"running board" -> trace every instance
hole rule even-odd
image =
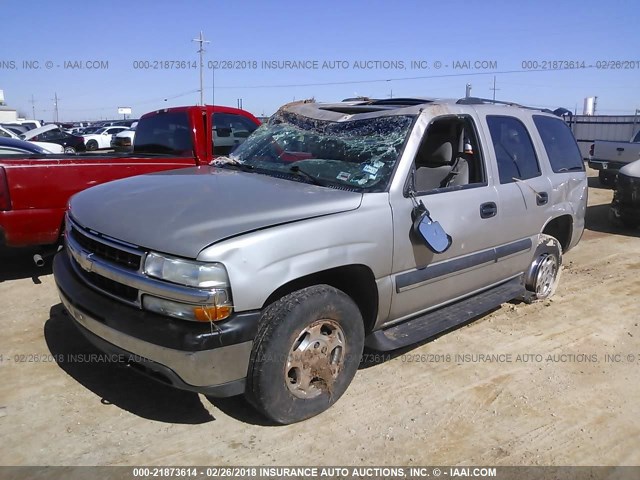
[[[506,302],[523,295],[525,291],[521,276],[480,293],[430,312],[410,319],[388,328],[376,331],[367,336],[365,340],[366,347],[379,351],[389,351],[408,346],[429,338],[473,319],[497,307]]]

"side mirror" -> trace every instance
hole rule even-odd
[[[446,233],[440,224],[432,219],[429,212],[421,201],[414,209],[412,213],[413,220],[413,230],[416,235],[421,238],[429,249],[435,253],[443,253],[449,249],[452,243],[452,237]]]

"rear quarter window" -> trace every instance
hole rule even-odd
[[[178,156],[193,156],[193,142],[189,119],[186,112],[168,112],[153,115],[140,121],[136,131],[136,137],[134,147],[134,152],[142,154],[146,153],[155,154],[168,154]]]
[[[555,173],[560,173],[568,171],[584,171],[584,166],[579,148],[571,131],[563,120],[540,115],[534,115],[533,119],[544,146],[552,168]]]

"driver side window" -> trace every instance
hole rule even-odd
[[[479,146],[477,132],[471,118],[454,116],[436,119],[429,126],[422,140],[414,161],[413,182],[416,193],[426,193],[444,189],[486,185],[486,178],[485,169]]]

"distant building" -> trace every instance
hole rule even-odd
[[[0,123],[11,122],[13,122],[17,121],[18,117],[17,110],[14,109],[6,106],[0,106]]]
[[[621,141],[629,141],[640,128],[640,116],[636,115],[606,115],[589,114],[585,115],[576,115],[566,119],[577,141],[584,158],[588,158],[590,145],[596,140]]]

